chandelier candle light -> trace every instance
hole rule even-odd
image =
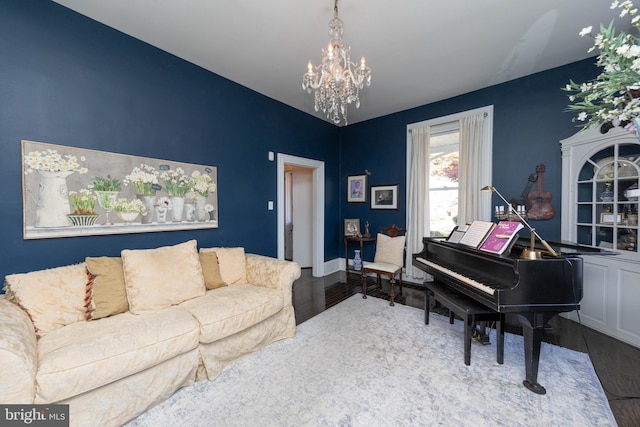
[[[308,64],[308,71],[304,74],[302,86],[308,93],[314,92],[314,107],[316,112],[320,110],[328,116],[326,117],[338,125],[343,117],[346,126],[347,123],[347,104],[355,103],[356,108],[360,107],[359,90],[363,89],[365,82],[368,87],[371,82],[371,69],[366,65],[364,56],[361,58],[359,66],[351,61],[350,54],[350,47],[345,48],[342,38],[343,34],[343,21],[338,18],[338,0],[334,2],[334,17],[329,23],[329,33],[331,37],[326,50],[322,48],[322,63],[315,67],[310,60]]]

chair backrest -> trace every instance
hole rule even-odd
[[[407,235],[406,234],[406,229],[402,229],[398,228],[394,223],[392,226],[380,229],[380,232],[386,234],[390,237],[395,237],[399,234]]]
[[[404,262],[404,254],[406,235],[406,230],[398,228],[395,224],[390,227],[384,228],[381,229],[376,241],[376,251],[374,259],[374,262],[381,262],[395,265],[402,266]],[[404,234],[401,236],[397,235],[399,234]]]

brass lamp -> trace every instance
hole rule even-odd
[[[495,187],[491,186],[486,186],[481,189],[481,191],[488,191],[495,192],[502,200],[508,206],[508,210],[507,214],[513,212],[520,220],[531,232],[531,247],[523,250],[521,257],[528,259],[541,259],[542,257],[541,251],[535,249],[535,238],[537,237],[548,252],[553,256],[559,256],[559,254],[537,233],[517,211],[513,209],[511,204],[507,201]]]

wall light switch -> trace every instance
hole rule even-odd
[[[270,151],[268,153],[268,157],[269,161],[274,161],[274,152]]]
[[[273,210],[274,208],[273,201],[268,201],[268,210]]]

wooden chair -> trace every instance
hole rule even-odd
[[[377,236],[375,257],[372,263],[363,264],[362,271],[362,282],[363,298],[367,299],[367,274],[372,273],[376,274],[378,287],[381,288],[381,276],[383,275],[389,278],[390,284],[389,296],[390,300],[390,305],[394,307],[396,276],[399,278],[399,296],[402,295],[402,271],[404,260],[404,256],[406,233],[406,229],[400,229],[395,224],[390,227],[382,228]]]

